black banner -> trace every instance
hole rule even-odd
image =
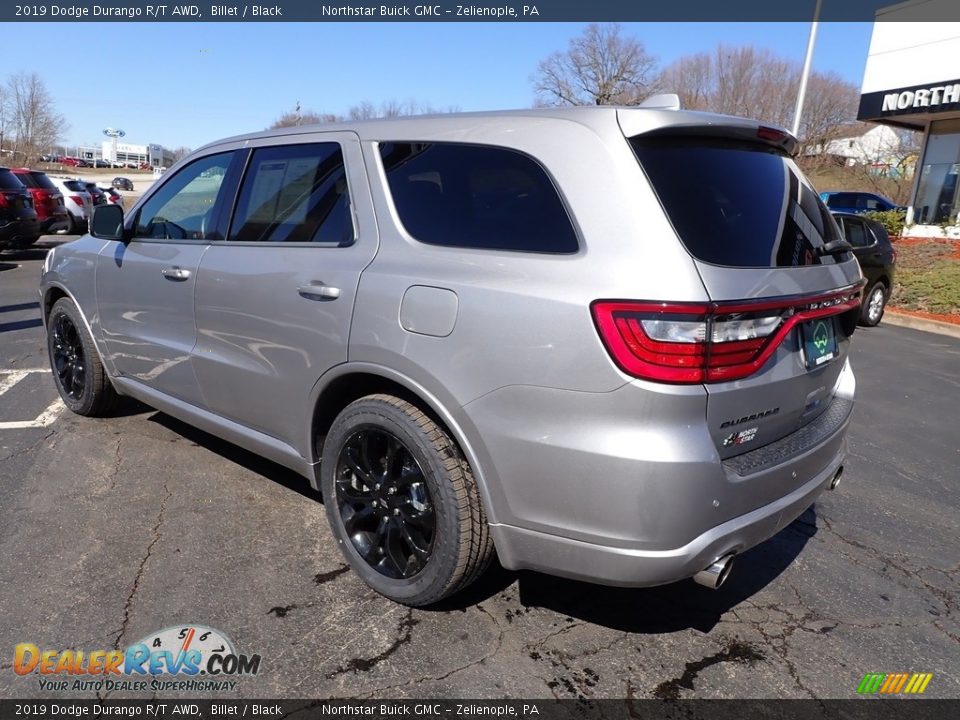
[[[0,720],[71,720],[77,718],[149,718],[159,720],[206,720],[232,718],[317,720],[331,718],[415,718],[419,720],[434,720],[438,718],[515,718],[546,720],[740,720],[748,719],[799,720],[952,720],[960,715],[960,700],[940,700],[867,697],[847,700],[700,700],[668,701],[646,700],[363,700],[211,700],[207,699],[95,700],[0,700]]]
[[[930,113],[953,112],[960,110],[960,78],[946,81],[868,93],[861,96],[858,114],[858,120],[869,120],[906,115],[918,115]]]
[[[811,21],[817,0],[788,0],[782,3],[763,0],[673,0],[669,2],[625,2],[621,0],[468,0],[427,0],[423,2],[372,2],[368,0],[266,0],[259,2],[188,0],[183,3],[145,3],[138,0],[64,0],[57,2],[39,0],[35,2],[5,2],[0,5],[0,21],[11,22],[356,22],[369,21],[460,22],[535,22],[682,21]],[[893,4],[890,0],[823,0],[819,20],[826,22],[873,22],[877,9]],[[918,3],[908,11],[912,21],[942,21],[960,20],[960,3]],[[896,20],[909,19],[900,11]]]

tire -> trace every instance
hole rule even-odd
[[[320,477],[327,517],[343,554],[356,573],[375,591],[397,602],[411,606],[428,606],[461,590],[482,574],[493,557],[493,542],[472,471],[455,442],[419,408],[397,397],[382,394],[366,396],[348,405],[335,420],[324,441]]]
[[[71,211],[67,213],[68,216],[67,225],[64,229],[60,231],[64,234],[68,235],[77,234],[75,233],[77,226],[77,221],[75,217]]]
[[[881,320],[883,316],[887,299],[887,288],[881,280],[872,285],[864,297],[864,301],[861,308],[860,323],[865,326],[870,327],[876,326]]]
[[[55,303],[50,313],[47,325],[47,341],[48,355],[55,384],[63,402],[72,412],[85,416],[107,416],[115,405],[118,397],[102,365],[99,355],[75,305],[69,298],[63,297]]]

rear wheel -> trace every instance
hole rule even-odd
[[[75,305],[69,298],[63,297],[55,303],[50,313],[47,326],[47,344],[51,368],[57,389],[65,405],[73,412],[87,416],[102,416],[108,414],[116,403],[117,395],[103,367],[96,349]]]
[[[68,212],[67,217],[67,225],[61,232],[69,235],[76,234],[76,229],[78,224],[76,219],[72,212]]]
[[[400,603],[418,607],[434,603],[467,586],[481,574],[493,557],[493,544],[472,471],[458,447],[441,427],[410,402],[388,395],[370,395],[348,405],[335,420],[324,442],[321,482],[327,516],[342,551],[356,573],[377,592]]]
[[[861,324],[871,327],[876,326],[880,321],[884,313],[887,297],[887,289],[882,281],[877,281],[869,290],[865,295],[864,303],[861,309]]]

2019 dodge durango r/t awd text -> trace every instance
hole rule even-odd
[[[354,570],[375,590],[406,605],[428,605],[462,588],[481,573],[495,551],[503,565],[623,587],[657,585],[692,577],[711,587],[723,583],[733,557],[781,530],[840,479],[855,385],[847,355],[859,313],[862,274],[831,215],[791,158],[793,137],[746,119],[648,107],[554,109],[382,120],[268,131],[214,142],[172,167],[128,212],[117,206],[97,207],[91,234],[54,249],[45,261],[40,291],[55,382],[66,405],[81,415],[108,414],[117,395],[127,395],[298,471],[321,491],[333,534]]]

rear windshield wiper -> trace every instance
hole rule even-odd
[[[817,251],[820,256],[827,255],[833,255],[840,254],[852,251],[852,246],[849,242],[842,238],[838,238],[825,243],[824,245],[817,249]]]

